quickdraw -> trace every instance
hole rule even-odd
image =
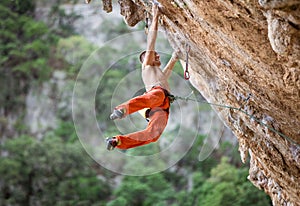
[[[146,10],[146,14],[145,17],[146,15],[145,20],[145,34],[147,35],[148,34],[149,22],[149,14]]]
[[[189,57],[190,45],[186,44],[186,64],[185,68],[184,77],[185,80],[189,80],[190,76],[188,69],[189,62],[188,64]]]

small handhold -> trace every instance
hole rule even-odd
[[[112,11],[112,0],[102,0],[103,4],[103,10],[107,12],[108,13]]]

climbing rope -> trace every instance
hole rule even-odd
[[[218,107],[226,108],[229,109],[236,110],[245,114],[246,115],[251,119],[255,121],[261,125],[264,126],[273,132],[279,135],[284,138],[291,143],[296,144],[294,145],[300,146],[300,144],[296,142],[296,141],[284,134],[272,127],[268,125],[262,121],[250,114],[243,110],[242,109],[243,105],[244,107],[246,103],[247,104],[252,95],[251,93],[247,95],[249,96],[245,99],[244,104],[239,107],[239,108],[227,105],[217,104],[199,100],[191,98],[189,97],[194,93],[192,92],[186,97],[174,96],[174,100],[195,101],[193,102],[196,102],[206,104]]]
[[[185,80],[189,80],[190,76],[188,69],[189,64],[188,60],[189,62],[189,57],[190,45],[188,44],[186,44],[186,63],[185,67],[184,78]]]

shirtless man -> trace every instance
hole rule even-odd
[[[153,3],[152,9],[153,15],[152,23],[149,30],[147,42],[147,50],[141,53],[140,58],[142,65],[142,77],[146,90],[144,94],[131,99],[128,101],[116,107],[110,117],[112,120],[124,118],[128,115],[143,109],[148,108],[145,115],[149,122],[146,129],[126,135],[119,135],[106,138],[107,146],[107,150],[112,150],[116,147],[120,149],[127,149],[151,143],[157,141],[163,132],[166,126],[168,121],[170,102],[169,96],[170,94],[170,88],[168,82],[168,78],[170,77],[173,68],[178,59],[176,52],[173,52],[172,56],[165,68],[164,67],[163,72],[160,68],[161,63],[159,54],[155,50],[155,44],[157,36],[159,12],[157,3]]]

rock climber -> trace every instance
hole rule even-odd
[[[144,83],[146,91],[144,94],[133,98],[126,102],[114,108],[113,113],[109,116],[112,120],[124,118],[128,115],[146,108],[145,116],[149,122],[147,126],[144,130],[124,135],[119,135],[112,137],[107,137],[106,140],[108,150],[113,150],[115,147],[121,149],[127,149],[151,143],[157,141],[163,132],[166,126],[168,121],[170,102],[170,88],[167,80],[170,76],[175,65],[178,59],[178,52],[173,52],[171,59],[169,61],[163,70],[160,69],[161,64],[159,55],[155,50],[155,44],[157,36],[159,13],[158,4],[154,2],[152,8],[153,18],[149,30],[147,40],[147,46],[146,51],[142,52],[139,57],[142,64],[142,79]]]

